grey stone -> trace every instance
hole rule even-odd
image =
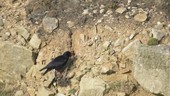
[[[146,21],[147,17],[148,18],[146,13],[144,12],[140,13],[138,13],[138,14],[134,16],[134,20],[137,21],[141,22]]]
[[[67,21],[68,27],[70,27],[70,28],[74,26],[75,25],[74,22],[70,21]]]
[[[29,37],[30,35],[30,33],[22,26],[16,26],[15,30],[17,31],[19,35],[23,36],[26,41]]]
[[[154,38],[158,39],[159,42],[166,34],[160,30],[153,28],[152,27],[152,31],[151,31],[153,35],[153,39]]]
[[[20,75],[25,76],[28,69],[30,69],[31,66],[34,65],[36,56],[36,54],[29,50],[23,47],[15,45],[11,43],[7,42],[1,42],[0,40],[0,67],[1,65],[0,70],[0,79],[7,81],[10,80],[9,82],[17,82],[15,81],[20,80]]]
[[[133,61],[134,61],[133,68],[134,76],[135,78],[141,86],[153,93],[159,94],[158,93],[165,95],[163,96],[170,96],[170,61],[170,46],[139,46],[137,50],[137,52]]]
[[[116,9],[116,12],[121,14],[125,12],[127,9],[124,7],[120,7]]]
[[[99,13],[100,11],[100,13],[104,13],[105,9],[100,9]]]
[[[43,29],[44,27],[45,32],[49,33],[54,32],[52,31],[58,27],[58,23],[59,23],[58,19],[51,17],[44,17],[42,21]]]
[[[37,34],[34,34],[29,42],[30,45],[34,48],[38,49],[41,43],[41,39],[39,38]]]
[[[119,46],[124,44],[124,39],[117,39],[114,44],[115,47]]]
[[[131,40],[139,33],[135,32],[133,33],[129,36],[129,39]]]
[[[105,89],[106,85],[106,84],[102,79],[96,78],[92,78],[84,76],[83,77],[81,80],[80,85],[80,91],[78,96],[103,96],[104,94]]]

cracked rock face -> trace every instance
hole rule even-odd
[[[138,48],[137,54],[135,59],[134,60],[134,65],[133,63],[134,71],[134,75],[135,79],[139,82],[140,85],[145,88],[151,92],[158,94],[158,93],[162,94],[166,96],[169,96],[170,94],[169,89],[170,91],[170,84],[169,86],[170,80],[170,46],[142,46]]]
[[[34,65],[35,60],[34,62],[36,56],[35,55],[33,52],[25,48],[20,46],[14,45],[8,42],[0,42],[1,46],[0,44],[0,67],[1,65],[0,70],[0,79],[3,80],[11,82],[16,82],[16,80],[20,80],[21,78],[21,76],[25,76],[26,73],[32,65]]]

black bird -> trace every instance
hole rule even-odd
[[[66,66],[67,60],[68,62],[69,57],[71,57],[73,53],[72,53],[68,51],[67,51],[65,52],[64,53],[64,54],[57,57],[53,60],[46,66],[39,71],[41,71],[46,69],[46,71],[42,74],[44,75],[48,72],[54,69],[56,69],[54,70],[61,72],[59,71],[63,71]]]

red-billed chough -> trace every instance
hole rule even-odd
[[[61,72],[59,71],[63,71],[66,66],[67,60],[68,62],[69,57],[70,57],[74,54],[71,52],[68,51],[64,52],[64,54],[57,57],[53,60],[46,66],[39,71],[41,71],[46,69],[46,71],[42,74],[44,75],[48,72],[54,69],[56,69],[54,70]]]

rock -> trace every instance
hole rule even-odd
[[[117,96],[126,96],[126,93],[124,92],[119,92],[118,91]]]
[[[97,12],[97,10],[93,10],[93,13],[96,14]]]
[[[100,9],[99,13],[102,14],[100,13],[104,13],[105,10],[104,9]]]
[[[10,32],[7,32],[5,33],[8,37],[12,34]]]
[[[26,41],[29,37],[30,35],[30,34],[23,26],[16,26],[15,30],[19,35],[23,36]]]
[[[162,31],[154,28],[153,27],[151,33],[153,34],[153,38],[156,38],[159,42],[166,34],[164,32],[160,32]]]
[[[90,10],[86,9],[82,11],[84,12],[81,14],[86,15],[90,13],[88,11]]]
[[[17,34],[17,33],[14,29],[10,29],[10,32],[12,36],[16,36]]]
[[[31,87],[27,87],[27,91],[30,96],[36,96],[35,93],[35,88]]]
[[[24,94],[22,90],[20,90],[16,92],[15,95],[16,96],[23,96]]]
[[[2,27],[4,25],[2,16],[0,16],[0,27]]]
[[[67,21],[68,27],[70,28],[74,26],[75,25],[74,22],[71,21]]]
[[[147,17],[147,15],[144,11],[143,13],[138,13],[138,14],[134,16],[134,20],[137,21],[142,22],[146,21]]]
[[[116,9],[116,12],[121,14],[125,12],[127,9],[124,7],[120,7]]]
[[[111,41],[106,41],[103,43],[103,47],[107,50],[109,47],[111,43]]]
[[[58,93],[54,96],[65,96],[65,95],[61,93]]]
[[[29,42],[30,45],[34,48],[38,49],[41,43],[41,39],[39,38],[37,34],[34,34]]]
[[[106,13],[109,15],[113,13],[113,11],[112,10],[108,10]]]
[[[25,39],[20,35],[18,35],[17,38],[18,41],[22,43],[21,44],[25,45],[26,43]]]
[[[55,94],[51,91],[50,91],[43,87],[39,87],[41,88],[38,88],[38,91],[36,96],[50,96]]]
[[[30,69],[26,74],[26,79],[31,80],[33,78],[40,79],[42,76],[40,72],[39,71],[41,67],[42,69],[42,65],[38,64],[37,65],[33,65]]]
[[[42,21],[43,28],[45,32],[49,33],[54,32],[52,31],[58,27],[58,23],[59,23],[58,19],[51,17],[44,17]]]
[[[80,82],[80,91],[78,96],[103,96],[104,94],[106,84],[102,79],[96,78],[92,78],[83,76],[83,77]]]
[[[129,39],[131,40],[139,33],[135,32],[133,33],[129,36]]]
[[[144,88],[148,90],[153,93],[157,94],[161,94],[165,96],[170,96],[170,76],[170,46],[143,46],[145,45],[138,47],[138,49],[136,52],[135,59],[134,57],[133,64],[133,73],[135,78],[140,85]]]
[[[114,44],[115,47],[119,46],[124,44],[124,39],[117,39]]]
[[[141,44],[140,40],[136,39],[138,40],[135,40],[130,43],[125,47],[122,49],[122,53],[130,59],[132,60],[133,59],[135,54],[136,54],[137,49]]]
[[[103,65],[102,65],[100,69],[101,69],[100,72],[100,73],[105,74],[110,74],[114,72],[113,68],[113,64],[105,64]]]
[[[11,80],[8,82],[16,82],[21,79],[21,76],[25,76],[27,71],[27,69],[28,71],[33,64],[34,66],[36,55],[36,54],[29,50],[23,47],[15,45],[11,43],[7,42],[0,42],[1,46],[0,44],[0,67],[1,65],[0,70],[0,79],[5,80]],[[13,70],[11,71],[9,73],[9,70]]]

